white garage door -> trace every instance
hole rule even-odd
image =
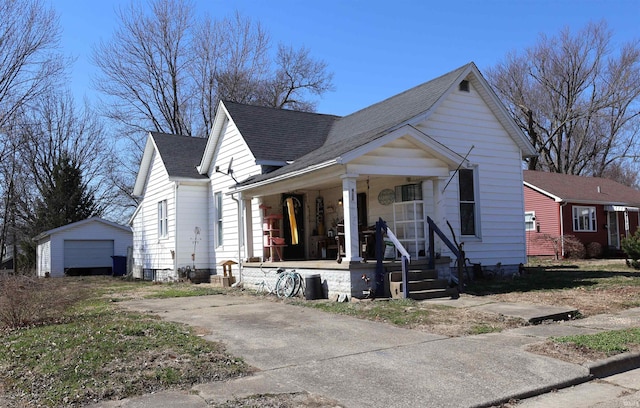
[[[65,270],[71,268],[95,268],[112,267],[113,261],[111,257],[114,253],[114,244],[113,240],[64,240],[64,266]]]

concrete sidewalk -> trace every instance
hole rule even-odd
[[[640,308],[632,309],[618,315],[601,316],[562,323],[530,326],[504,332],[458,338],[452,338],[399,328],[393,326],[250,297],[220,296],[183,299],[155,299],[123,302],[123,306],[138,311],[155,313],[164,319],[202,327],[212,332],[206,339],[224,342],[230,352],[260,370],[255,376],[236,380],[198,385],[192,390],[197,393],[168,392],[100,404],[95,407],[201,407],[252,394],[306,392],[335,399],[343,407],[476,407],[496,405],[509,400],[526,398],[591,380],[594,369],[603,375],[640,366],[640,356],[631,355],[591,366],[568,363],[524,351],[524,345],[541,341],[550,336],[594,332],[619,328],[640,326]],[[573,312],[562,308],[543,309],[539,306],[488,302],[480,298],[464,298],[454,301],[439,301],[458,307],[466,307],[545,320],[544,316]],[[637,383],[640,388],[640,370],[633,370],[631,375],[637,371]],[[638,389],[628,388],[628,393],[638,393]]]

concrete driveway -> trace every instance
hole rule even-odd
[[[510,398],[530,396],[556,388],[585,381],[590,374],[587,368],[523,351],[522,344],[542,340],[534,336],[517,341],[506,341],[502,336],[476,336],[453,338],[399,328],[393,326],[250,297],[217,295],[191,298],[141,300],[122,302],[123,306],[132,310],[155,313],[164,319],[202,327],[211,332],[204,338],[225,343],[229,351],[261,371],[254,379],[242,379],[238,391],[246,395],[248,386],[265,393],[264,386],[288,390],[303,390],[335,399],[347,407],[464,407],[487,406]],[[205,399],[215,400],[219,394],[235,389],[231,383],[213,383],[195,387]]]

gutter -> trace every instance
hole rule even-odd
[[[296,171],[271,178],[266,179],[255,183],[249,184],[245,186],[235,187],[233,192],[226,194],[233,194],[254,188],[265,186],[274,183],[292,178],[312,172],[338,164],[336,158],[331,160],[314,166],[304,168],[303,170]]]

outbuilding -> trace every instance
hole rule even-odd
[[[126,259],[128,249],[132,246],[132,231],[130,227],[111,222],[98,217],[92,217],[87,219],[56,228],[45,232],[35,237],[37,245],[36,262],[37,276],[41,277],[50,276],[55,277],[67,275],[106,275],[114,273],[114,257],[118,260]],[[122,262],[116,262],[119,266]]]

